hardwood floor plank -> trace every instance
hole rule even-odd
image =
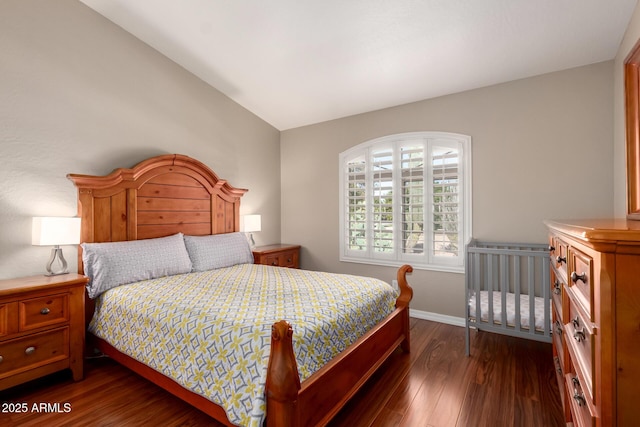
[[[412,332],[412,351],[409,355],[397,350],[331,422],[330,427],[357,427],[364,426],[387,427],[451,427],[504,427],[551,427],[564,425],[550,345],[483,332],[472,332],[472,356],[464,356],[464,328],[416,319],[411,319]],[[107,358],[98,358],[85,362],[85,380],[75,383],[68,372],[58,373],[33,382],[0,392],[0,402],[27,403],[30,409],[34,403],[67,403],[72,406],[69,413],[40,413],[29,410],[25,413],[0,413],[0,425],[41,427],[72,426],[222,426],[205,414],[181,401],[153,384]]]

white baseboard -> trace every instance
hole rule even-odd
[[[457,317],[428,312],[414,309],[410,309],[410,317],[418,318],[419,319],[433,321],[446,324],[463,327],[465,326],[465,322],[464,318]]]

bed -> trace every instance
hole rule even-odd
[[[87,325],[91,325],[90,339],[99,350],[226,425],[259,425],[262,418],[267,426],[309,426],[326,424],[396,349],[410,350],[409,327],[409,304],[413,294],[405,275],[413,270],[406,264],[397,273],[399,289],[386,312],[367,329],[349,338],[352,342],[344,349],[334,346],[334,355],[320,357],[312,369],[297,361],[301,352],[298,337],[305,334],[300,312],[277,311],[264,319],[260,339],[266,342],[263,357],[255,357],[265,362],[264,391],[258,390],[265,402],[256,404],[266,413],[239,420],[218,402],[209,398],[201,385],[194,389],[179,378],[172,378],[163,371],[122,350],[122,344],[104,332],[116,323],[126,323],[125,329],[133,327],[128,320],[138,314],[122,312],[123,308],[106,308],[102,313],[121,313],[117,319],[97,320],[93,317],[109,299],[124,300],[124,307],[139,306],[143,312],[149,298],[132,295],[134,287],[145,296],[150,288],[158,289],[161,296],[169,293],[168,289],[181,289],[177,297],[168,299],[177,301],[191,292],[203,301],[213,301],[221,295],[201,297],[202,287],[190,292],[192,284],[186,277],[195,275],[205,284],[215,282],[218,290],[225,291],[240,282],[253,283],[256,277],[277,276],[276,283],[312,282],[310,275],[321,274],[238,262],[232,265],[210,269],[206,265],[196,271],[172,270],[174,261],[184,255],[162,246],[161,251],[153,245],[160,241],[174,249],[178,239],[198,241],[217,239],[238,239],[240,200],[246,190],[233,187],[201,162],[183,155],[171,154],[150,158],[129,169],[117,169],[107,176],[68,175],[78,189],[78,213],[82,220],[78,265],[80,272],[95,277],[99,274],[91,257],[95,251],[116,254],[108,245],[130,248],[137,245],[152,245],[151,251],[170,261],[160,267],[165,270],[155,277],[138,276],[132,286],[117,286],[101,292],[95,300],[87,295]],[[327,321],[322,328],[330,335],[342,335],[344,320]],[[201,363],[213,369],[195,373],[189,378],[216,377],[215,361]],[[350,286],[360,286],[358,276],[332,275],[333,283],[355,281]],[[217,309],[187,301],[183,307],[197,308],[200,317]],[[275,299],[288,305],[294,298],[285,293]],[[147,339],[140,339],[140,345],[155,340],[144,332],[136,332]],[[224,325],[227,314],[222,313],[214,325]],[[195,358],[194,350],[182,349],[188,357]],[[104,277],[113,277],[117,272],[106,270]],[[328,286],[330,294],[343,285]],[[127,263],[127,257],[122,255],[118,262]],[[340,293],[325,298],[341,299]],[[147,313],[160,310],[146,306]],[[128,337],[120,340],[135,342],[136,338]],[[222,334],[220,326],[211,332]],[[123,332],[115,332],[115,336],[124,337]],[[140,323],[153,323],[148,318]]]
[[[465,327],[466,354],[470,356],[470,329],[481,330],[545,342],[551,342],[551,322],[552,314],[550,300],[550,271],[548,259],[548,246],[543,244],[490,242],[473,239],[466,245],[465,278],[466,283],[465,300],[466,306]]]

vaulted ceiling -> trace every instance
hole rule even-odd
[[[278,129],[282,130],[546,73],[613,59],[638,0],[266,0],[80,0],[90,7],[216,88]]]

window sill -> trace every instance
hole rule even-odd
[[[461,274],[465,274],[465,266],[454,266],[442,265],[426,264],[414,263],[410,261],[394,261],[374,259],[366,259],[354,258],[342,256],[339,261],[343,262],[365,264],[380,266],[397,267],[407,264],[411,265],[413,269],[431,271],[454,273]]]

